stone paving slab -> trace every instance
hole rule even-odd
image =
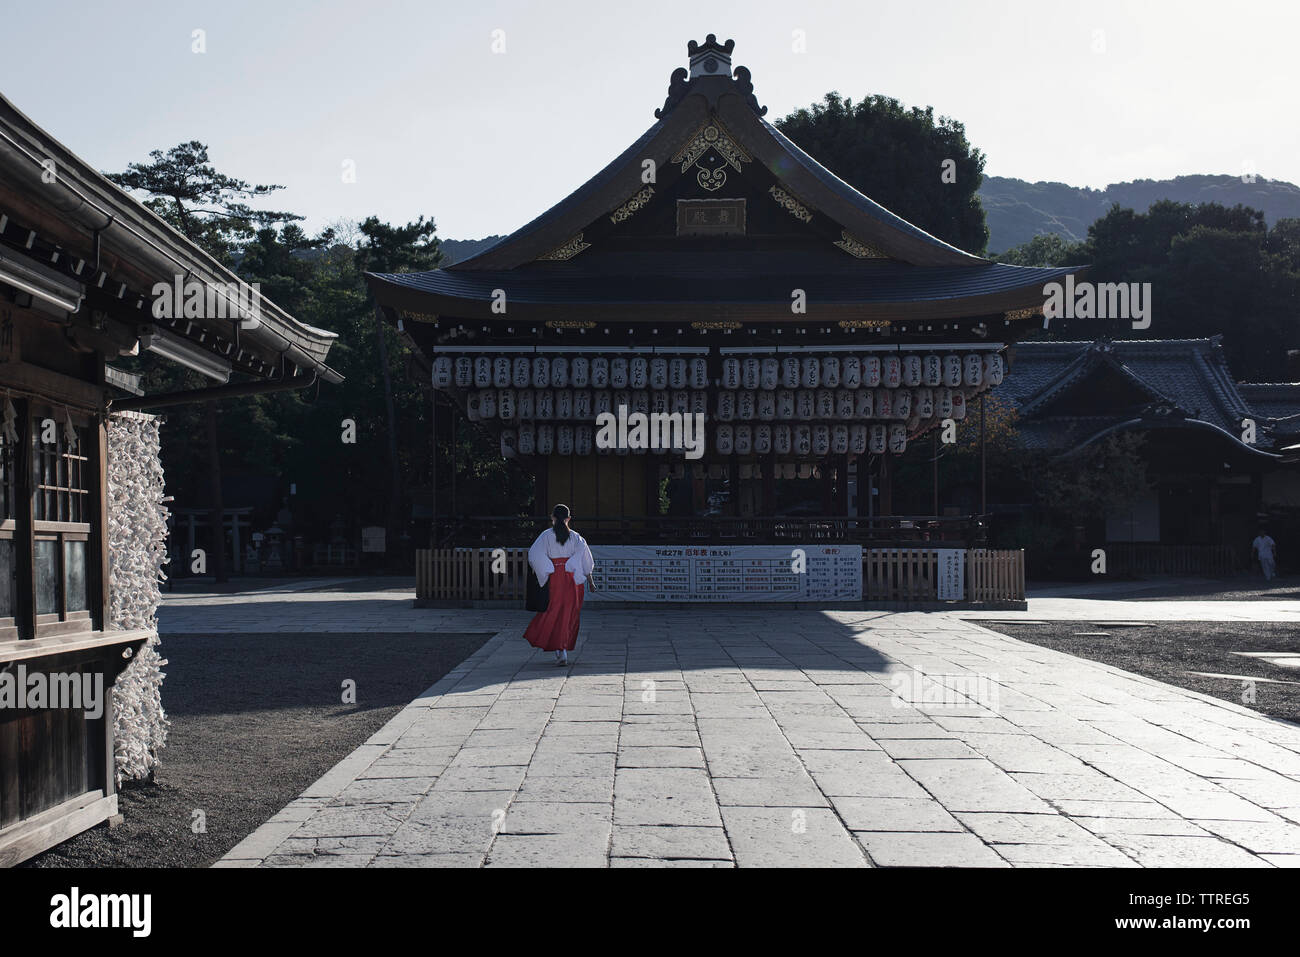
[[[365,631],[494,632],[494,637],[227,855],[219,866],[1205,866],[1295,866],[1300,860],[1300,727],[1124,671],[1004,637],[951,613],[736,609],[587,610],[572,665],[561,669],[518,638],[529,615],[511,610],[412,609],[408,590],[356,593],[323,590],[200,597],[164,605],[162,631],[258,630]],[[1152,617],[1153,602],[1117,602],[1131,621]]]

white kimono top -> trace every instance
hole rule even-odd
[[[594,568],[594,559],[587,544],[580,534],[571,530],[564,544],[558,544],[553,528],[548,528],[539,535],[529,550],[529,563],[536,574],[540,585],[544,586],[555,569],[552,559],[561,558],[567,559],[565,568],[573,574],[575,583],[582,586]]]

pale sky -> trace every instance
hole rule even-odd
[[[1085,186],[1194,173],[1241,173],[1244,165],[1265,177],[1300,183],[1300,3],[1121,2],[860,2],[743,0],[624,2],[469,0],[453,3],[380,0],[77,3],[16,5],[4,11],[0,91],[71,150],[106,172],[191,138],[206,142],[218,170],[250,181],[285,185],[272,205],[305,215],[312,232],[337,219],[375,215],[395,223],[433,215],[442,238],[466,239],[513,230],[570,193],[652,125],[674,68],[686,65],[686,42],[712,33],[737,41],[733,64],[750,67],[758,100],[773,120],[834,90],[855,99],[877,92],[954,117],[988,158],[985,173]],[[192,52],[194,30],[205,30],[206,53]],[[343,183],[343,163],[355,163],[356,182]],[[505,53],[491,51],[496,30],[504,31]],[[807,52],[794,52],[795,31],[802,31]]]

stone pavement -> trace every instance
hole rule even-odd
[[[572,666],[563,670],[518,638],[529,615],[507,610],[413,610],[409,589],[378,592],[313,591],[169,598],[161,614],[163,632],[239,629],[500,632],[229,854],[218,866],[871,866],[1300,866],[1300,727],[1113,668],[1001,636],[948,613],[766,610],[752,606],[715,610],[587,610]],[[1126,617],[1149,618],[1144,601]]]

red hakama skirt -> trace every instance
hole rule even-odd
[[[534,617],[524,632],[525,639],[533,646],[546,651],[571,650],[575,648],[585,590],[584,585],[576,584],[572,573],[565,569],[566,558],[552,559],[555,570],[548,579],[549,591],[549,601],[547,611],[539,613]],[[529,574],[536,574],[530,567]]]

